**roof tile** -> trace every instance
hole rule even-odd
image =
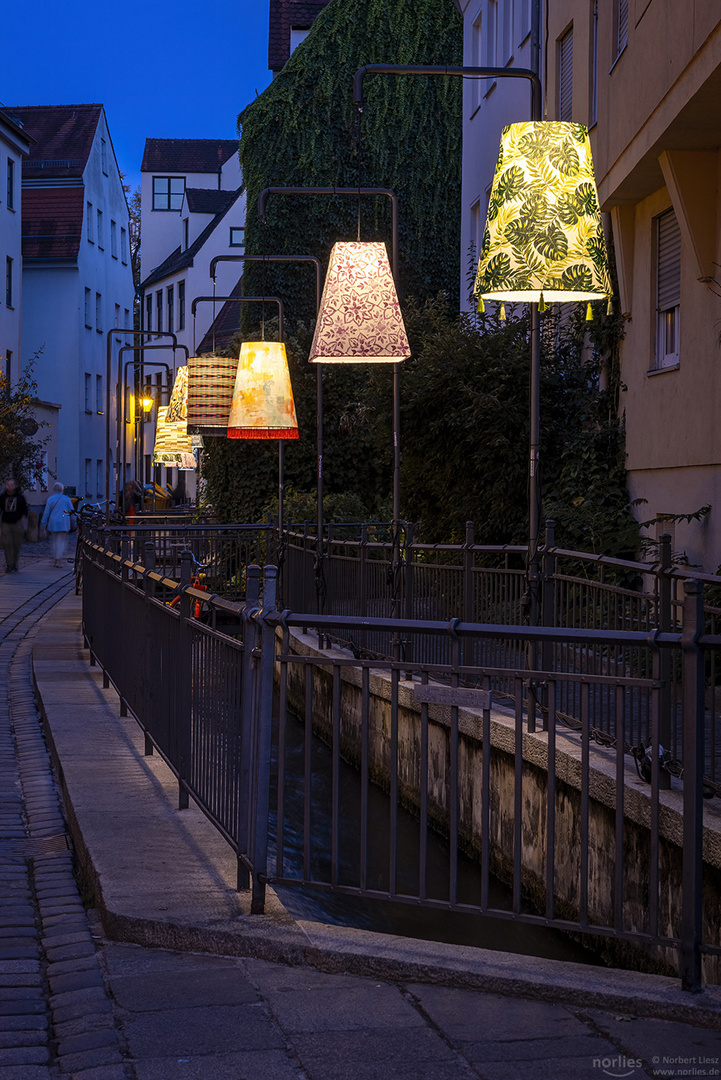
[[[26,132],[35,140],[27,157],[23,158],[22,171],[24,176],[33,178],[68,177],[81,177],[88,159],[103,107],[99,104],[79,104],[75,105],[19,106],[6,107],[6,113],[20,120]]]
[[[311,27],[315,19],[330,0],[270,0],[269,23],[268,67],[275,73],[280,71],[290,56],[291,28],[305,29]]]
[[[195,173],[208,173],[217,172],[238,150],[238,140],[188,139],[163,139],[147,138],[140,172]]]
[[[84,188],[79,187],[24,189],[22,195],[22,259],[77,258],[82,231],[84,202]]]

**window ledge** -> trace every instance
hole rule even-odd
[[[609,70],[609,74],[612,73],[616,65],[624,54],[628,46],[628,40],[626,42],[621,50],[615,58]]]
[[[655,376],[679,370],[680,366],[680,362],[678,361],[672,364],[661,367],[656,367],[649,369],[646,373],[648,377]]]
[[[489,88],[484,95],[484,99],[487,100],[493,92],[497,86],[497,82],[498,81],[494,80]]]
[[[481,108],[481,103],[479,102],[472,111],[469,116],[469,120],[471,120],[477,115]]]

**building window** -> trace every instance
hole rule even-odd
[[[117,234],[117,225],[115,221],[111,219],[110,226],[111,248],[111,257],[118,259]]]
[[[102,459],[96,459],[96,490],[98,498],[102,497],[104,493],[104,472]]]
[[[107,148],[105,139],[101,138],[101,162],[103,172],[107,177],[108,173]]]
[[[7,208],[13,210],[15,206],[14,187],[15,189],[15,163],[13,159],[8,156],[7,163]]]
[[[91,313],[92,294],[90,288],[85,288],[85,292],[84,315],[86,328],[92,328]]]
[[[481,213],[481,201],[479,197],[472,205],[470,211],[470,251],[469,255],[471,263],[474,268],[478,261],[482,239],[481,228],[482,230]]]
[[[163,295],[162,290],[156,291],[156,329],[159,333],[163,331]]]
[[[167,328],[168,332],[173,332],[174,328],[174,286],[169,286],[166,291],[167,305]]]
[[[85,373],[85,412],[89,414],[92,410],[91,404],[92,388],[92,377],[90,373]]]
[[[124,322],[123,324],[125,329],[131,329],[130,320],[130,311],[126,308],[124,311]]]
[[[96,374],[96,410],[98,414],[103,414],[105,410],[105,404],[103,396],[103,390],[102,375]]]
[[[679,363],[680,300],[681,278],[681,234],[676,216],[672,208],[655,219],[656,251],[656,368],[665,368]]]
[[[185,330],[185,282],[182,281],[178,283],[177,295],[178,303],[178,330]]]
[[[230,236],[229,243],[231,247],[244,247],[244,227],[230,227]]]
[[[121,227],[120,234],[121,245],[120,243],[121,260],[123,264],[127,264],[127,232],[125,228]]]
[[[4,369],[0,374],[4,379],[3,394],[5,399],[9,401],[11,394],[11,388],[12,366],[13,353],[10,349],[6,350]]]
[[[572,25],[559,40],[557,49],[558,59],[558,120],[563,121],[571,121],[573,110],[573,28]]]
[[[152,330],[152,294],[149,294],[146,298],[146,323],[145,330]]]
[[[13,306],[13,259],[7,255],[6,260],[6,304],[9,308]]]
[[[181,210],[185,188],[185,177],[164,177],[153,177],[153,210]]]
[[[85,497],[92,498],[91,479],[92,459],[85,459]]]
[[[102,331],[102,297],[100,293],[95,293],[95,326],[97,331],[101,333]]]
[[[484,66],[488,66],[492,67],[497,65],[497,33],[498,19],[497,21],[498,9],[497,0],[488,0],[487,9],[484,57]]]
[[[309,32],[309,28],[291,27],[290,32],[290,53],[292,54],[299,44],[305,39]]]
[[[114,327],[119,329],[121,325],[120,322],[121,309],[119,304],[115,304]]]
[[[93,213],[93,204],[89,200],[86,204],[87,234],[87,241],[94,244],[93,224],[94,226]]]
[[[513,59],[513,33],[514,11],[514,0],[502,0],[502,61],[505,66]]]
[[[629,7],[628,0],[615,0],[615,6],[614,10],[615,18],[615,58],[618,58],[625,48],[628,42],[628,27]]]
[[[517,37],[519,45],[522,43],[531,31],[531,0],[516,0],[517,30]]]
[[[189,218],[185,218],[183,221],[183,250],[187,250],[189,246]]]
[[[96,232],[98,248],[102,250],[104,249],[103,222],[103,213],[99,208],[97,211],[97,232]]]
[[[591,21],[590,44],[591,53],[590,62],[589,120],[589,127],[596,125],[598,118],[598,0],[591,0]]]

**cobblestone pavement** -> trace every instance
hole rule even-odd
[[[149,948],[106,940],[96,911],[85,912],[74,874],[62,809],[36,709],[30,660],[33,635],[45,614],[73,586],[70,572],[53,569],[47,557],[23,561],[20,573],[0,581],[0,1080],[257,1080],[569,1080],[720,1075],[721,1034],[703,1027],[461,989],[327,973],[264,961]]]

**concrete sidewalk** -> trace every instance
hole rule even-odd
[[[198,808],[177,811],[177,782],[158,757],[143,755],[144,740],[135,720],[120,717],[118,695],[102,686],[102,672],[90,667],[80,634],[80,600],[71,593],[42,618],[33,634],[33,665],[47,733],[63,792],[69,829],[90,893],[90,933],[50,954],[51,964],[79,964],[88,971],[72,972],[72,990],[55,996],[52,1026],[59,1016],[65,1026],[61,1072],[87,1080],[241,1080],[262,1075],[269,1080],[459,1080],[473,1076],[482,1080],[581,1080],[605,1077],[721,1076],[721,987],[684,995],[677,980],[408,939],[293,920],[270,891],[267,915],[249,916],[247,897],[234,890],[235,858]],[[15,1066],[5,1073],[0,1049],[0,1080],[54,1080],[53,1066]],[[13,598],[3,589],[21,590],[20,574],[0,581],[0,607],[11,608]],[[76,916],[77,901],[57,900],[46,890],[39,902],[70,903],[72,913],[50,915],[47,922]],[[0,1048],[4,1046],[3,984],[0,980]]]

